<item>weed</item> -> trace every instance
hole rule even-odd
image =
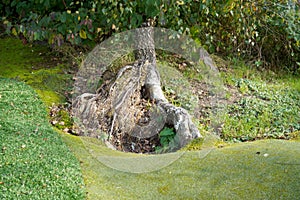
[[[233,140],[246,141],[264,138],[291,139],[293,137],[292,133],[299,130],[300,118],[300,93],[296,89],[273,85],[267,85],[261,82],[251,81],[247,79],[236,79],[236,84],[243,94],[247,94],[236,103],[229,106],[227,115],[225,117],[225,124],[223,130],[223,137],[227,140]]]
[[[163,153],[173,151],[177,149],[178,147],[178,138],[176,136],[176,131],[175,133],[174,128],[165,127],[159,134],[159,137],[161,146],[157,146],[156,149],[156,153]]]

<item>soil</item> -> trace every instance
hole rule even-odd
[[[157,135],[147,138],[138,138],[130,135],[130,133],[120,134],[122,130],[119,130],[120,133],[116,132],[113,132],[113,135],[110,141],[116,148],[118,150],[126,152],[143,153],[154,153],[157,146],[160,146],[159,136]],[[141,99],[137,104],[139,105],[139,111],[128,111],[131,112],[135,112],[137,113],[135,119],[136,124],[144,125],[142,124],[148,124],[151,119],[150,112],[148,108],[149,106],[153,106],[154,104],[149,102],[145,99]]]
[[[113,114],[109,113],[103,118],[105,119],[100,120],[100,126],[101,130],[106,130],[106,132],[110,134],[108,140],[108,142],[112,145],[114,149],[125,152],[142,153],[146,153],[150,154],[155,153],[157,147],[161,146],[158,134],[148,138],[138,138],[133,136],[129,133],[125,131],[121,130],[121,128],[115,127],[111,133],[111,126],[112,128]],[[134,113],[134,119],[135,123],[141,125],[145,125],[149,123],[151,119],[150,108],[156,104],[146,99],[146,95],[143,90],[141,91],[136,91],[134,95],[130,98],[135,98],[131,101],[136,105],[131,107],[131,111],[129,108],[128,112]],[[98,89],[99,93],[103,98],[107,97],[109,91],[115,79],[111,73],[110,77],[106,77],[103,85]],[[101,103],[101,109],[105,110],[110,109],[110,103]]]
[[[109,113],[104,117],[98,120],[101,130],[107,132],[105,137],[99,137],[99,135],[94,135],[94,137],[105,140],[106,137],[108,135],[109,146],[117,150],[126,152],[143,153],[149,153],[147,154],[157,153],[157,149],[162,147],[159,136],[158,134],[148,138],[139,138],[131,136],[130,133],[123,132],[119,129],[115,127],[113,131],[110,130],[113,122],[113,113]],[[226,86],[224,92],[230,93],[230,97],[218,99],[217,105],[212,105],[212,101],[214,97],[208,90],[209,86],[205,83],[195,79],[189,80],[192,94],[198,97],[199,107],[191,111],[190,114],[201,124],[208,126],[210,125],[210,112],[217,106],[231,104],[239,100],[241,97],[237,89],[231,86]],[[134,100],[135,107],[129,112],[135,113],[135,122],[138,124],[147,124],[150,120],[149,107],[153,106],[155,102],[149,102],[142,90],[138,95],[139,97]],[[103,96],[107,95],[111,85],[115,79],[113,74],[112,73],[107,77],[103,77],[103,85],[98,90],[99,94]],[[67,108],[61,107],[52,107],[50,113],[52,113],[51,119],[53,124],[59,123],[53,114],[58,112],[57,109],[63,109],[69,112],[71,111]],[[64,131],[73,134],[78,134],[78,130],[72,126],[68,127],[64,126]],[[174,66],[178,66],[178,70],[182,71],[182,64],[181,62]],[[101,109],[109,109],[105,107],[110,104],[101,104]],[[215,133],[220,134],[222,128],[218,127]],[[177,99],[178,94],[173,94],[173,99]]]

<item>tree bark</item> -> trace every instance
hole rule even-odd
[[[155,102],[164,117],[165,121],[165,125],[174,127],[178,138],[180,147],[184,146],[193,139],[201,136],[198,130],[192,121],[190,116],[186,110],[182,108],[176,107],[167,101],[163,93],[160,83],[160,77],[156,67],[156,56],[154,42],[153,37],[153,32],[152,27],[145,27],[147,28],[138,29],[136,37],[137,37],[137,47],[136,60],[141,62],[148,61],[147,69],[147,73],[145,81],[145,86],[147,97],[151,100]],[[145,132],[149,127],[145,126],[143,129],[139,128],[140,132],[138,134],[134,132],[132,133],[136,136],[140,135],[142,131]]]
[[[191,140],[198,137],[202,137],[198,130],[192,121],[191,117],[185,109],[177,107],[168,102],[163,93],[160,83],[160,77],[156,67],[156,58],[153,32],[152,27],[145,27],[136,30],[136,49],[135,54],[136,62],[132,65],[124,66],[117,74],[114,81],[102,85],[98,94],[83,94],[77,97],[73,104],[74,112],[74,116],[79,119],[81,128],[85,130],[85,135],[97,137],[103,132],[108,133],[108,141],[113,141],[115,147],[126,135],[140,139],[149,138],[158,135],[164,127],[173,127],[176,133],[176,137],[178,141],[178,148],[185,146]]]

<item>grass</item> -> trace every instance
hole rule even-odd
[[[22,83],[11,80],[0,78],[0,135],[1,147],[0,158],[1,158],[0,171],[1,176],[0,181],[0,199],[84,199],[85,195],[84,186],[79,163],[62,140],[58,133],[53,130],[47,119],[47,113],[44,105],[32,88]]]
[[[100,158],[104,155],[116,158],[125,158],[129,157],[134,164],[131,170],[139,169],[144,166],[137,158],[144,155],[133,155],[110,150],[93,139],[80,138],[72,136],[63,135],[64,140],[70,147],[81,162],[85,179],[88,195],[88,199],[150,199],[297,199],[300,194],[300,183],[297,177],[300,177],[300,143],[295,141],[265,140],[248,143],[229,145],[224,148],[215,148],[203,149],[199,151],[186,152],[177,160],[170,165],[157,171],[139,174],[134,174],[116,170],[119,169],[124,169],[125,161],[119,162],[113,169],[104,165]],[[157,161],[162,160],[158,156]],[[136,162],[132,158],[136,158]]]
[[[212,56],[221,72],[221,78],[224,84],[224,95],[225,99],[235,99],[227,103],[221,100],[219,106],[225,109],[217,114],[219,114],[218,122],[223,128],[218,132],[223,140],[228,141],[240,142],[249,141],[266,138],[285,139],[291,139],[298,136],[297,132],[300,131],[300,77],[287,73],[280,75],[269,70],[260,70],[256,67],[246,65],[242,60],[234,59],[225,61],[221,58],[216,56]],[[209,106],[211,102],[198,102],[196,97],[192,102],[194,96],[191,92],[190,79],[201,83],[203,78],[196,69],[188,64],[181,69],[177,62],[184,63],[184,60],[177,60],[175,64],[171,57],[163,54],[163,59],[167,59],[168,62],[158,62],[165,94],[169,101],[178,106],[182,106],[188,110],[193,111],[202,104]],[[211,128],[205,124],[209,125],[213,115],[208,116],[200,116],[200,127],[204,126],[205,130],[212,132]],[[171,64],[173,67],[168,68]],[[177,70],[178,68],[182,73]]]
[[[213,148],[192,152],[186,152],[172,164],[158,171],[139,174],[128,173],[107,167],[97,158],[104,155],[112,157],[118,156],[125,157],[139,157],[136,154],[132,155],[113,151],[108,149],[97,140],[77,137],[62,133],[61,137],[80,161],[83,175],[85,182],[88,199],[154,199],[244,199],[295,199],[300,195],[298,178],[300,174],[299,162],[300,158],[300,143],[295,141],[289,141],[267,140],[251,143],[230,145],[222,149]],[[42,103],[31,89],[23,84],[1,79],[1,86],[6,88],[1,89],[1,107],[5,106],[5,112],[1,116],[1,131],[6,130],[1,136],[3,159],[1,163],[5,163],[1,168],[1,199],[83,199],[83,192],[78,189],[82,186],[78,164],[57,135],[47,123]],[[24,109],[24,101],[36,102]],[[135,167],[139,167],[139,163],[135,163]]]
[[[250,141],[265,138],[290,139],[299,136],[300,124],[300,76],[284,73],[280,75],[269,70],[260,70],[254,67],[247,66],[244,62],[237,59],[229,61],[225,61],[219,58],[214,57],[219,67],[220,65],[222,70],[221,74],[224,84],[236,90],[236,94],[230,94],[226,97],[239,96],[234,103],[227,106],[227,111],[223,115],[224,123],[221,136],[225,141]]]
[[[244,96],[236,103],[228,106],[228,113],[225,114],[225,124],[223,130],[223,138],[227,140],[235,140],[246,141],[265,138],[289,139],[295,137],[294,132],[300,131],[300,92],[293,88],[288,86],[277,84],[279,83],[271,84],[267,84],[261,81],[252,81],[248,79],[238,79],[234,80],[239,91]]]
[[[189,152],[183,151],[163,156],[159,155],[152,158],[142,155],[124,153],[110,150],[97,139],[74,136],[53,130],[49,124],[44,103],[48,106],[53,103],[64,103],[61,95],[71,77],[66,72],[67,66],[61,65],[46,68],[39,66],[43,60],[43,56],[38,57],[39,53],[45,54],[45,49],[38,49],[27,46],[21,46],[19,41],[11,39],[0,39],[0,76],[23,81],[34,88],[34,90],[22,83],[0,78],[0,156],[1,161],[0,166],[0,199],[142,199],[293,199],[297,199],[300,195],[300,166],[300,148],[299,131],[294,132],[295,136],[292,141],[280,140],[263,140],[252,142],[230,144],[219,141],[207,132],[204,140],[195,141],[186,148]],[[239,63],[228,72],[223,74],[224,82],[234,87],[246,97],[253,96],[252,100],[246,103],[248,112],[253,110],[254,106],[259,106],[263,110],[269,102],[280,113],[284,113],[280,108],[288,107],[294,115],[287,111],[283,118],[291,116],[288,121],[297,118],[297,105],[298,93],[299,79],[288,77],[284,79],[270,79],[265,75],[260,76],[258,72]],[[141,160],[149,159],[154,166],[172,156],[176,158],[173,163],[156,171],[144,173],[129,173],[123,171],[145,171],[146,165]],[[101,158],[122,159],[122,162],[114,162],[114,168],[107,167]],[[184,73],[185,77],[198,78],[194,71]],[[275,100],[264,100],[260,98],[262,94]],[[236,138],[241,138],[242,129],[236,133]],[[238,122],[233,114],[229,119]],[[252,115],[250,114],[241,115],[242,119]],[[240,124],[231,123],[237,128]],[[269,117],[261,123],[266,124]],[[242,104],[237,104],[237,111]],[[239,87],[237,81],[244,86]],[[255,86],[259,90],[252,90]],[[233,134],[229,128],[228,133]],[[287,121],[282,119],[283,124]]]
[[[22,42],[19,40],[11,38],[0,38],[0,77],[11,78],[16,80],[25,82],[29,85],[32,86],[39,95],[42,100],[47,106],[51,106],[55,102],[61,102],[65,101],[65,92],[70,91],[72,84],[72,75],[69,74],[71,68],[65,64],[59,63],[55,61],[53,56],[48,56],[49,49],[44,46],[36,46],[22,45]]]

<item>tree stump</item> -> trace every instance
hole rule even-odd
[[[127,151],[134,151],[137,147],[130,148],[128,141],[135,144],[146,145],[154,141],[158,142],[158,134],[166,127],[170,127],[174,128],[176,141],[178,141],[176,149],[183,147],[190,141],[195,138],[202,137],[197,128],[192,121],[191,117],[185,109],[175,106],[168,102],[163,93],[160,83],[160,77],[156,67],[156,58],[152,27],[145,27],[136,31],[136,44],[135,58],[136,60],[134,64],[125,66],[120,69],[116,76],[112,77],[104,81],[95,94],[89,93],[80,94],[73,103],[73,116],[81,123],[77,123],[80,134],[98,138],[106,135],[105,139],[113,145],[117,149]],[[137,152],[152,152],[154,147],[150,147],[145,149]]]

